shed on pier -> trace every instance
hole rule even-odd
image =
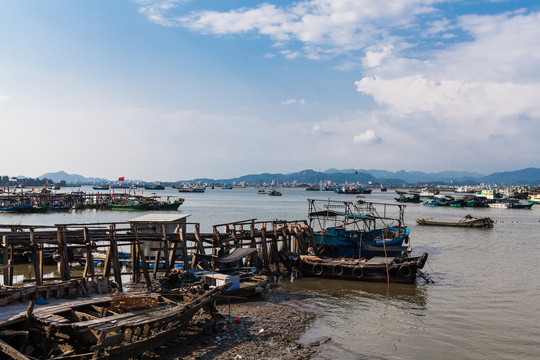
[[[148,214],[130,220],[130,224],[136,235],[136,241],[137,245],[132,250],[132,254],[137,253],[134,258],[145,258],[142,272],[147,273],[147,269],[144,268],[148,260],[152,265],[154,278],[157,278],[157,274],[160,269],[167,272],[174,268],[177,260],[181,259],[184,269],[189,268],[186,235],[186,227],[188,214]],[[178,234],[177,241],[170,241],[171,235]],[[180,251],[181,257],[177,256],[178,251]]]

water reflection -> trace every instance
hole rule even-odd
[[[406,309],[417,311],[426,310],[427,300],[427,285],[410,284],[371,282],[353,281],[329,279],[311,278],[299,278],[292,281],[282,283],[281,288],[286,291],[322,294],[330,298],[339,298],[340,301],[355,302],[361,303],[367,301],[388,301],[391,305]]]

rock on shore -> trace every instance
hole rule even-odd
[[[274,293],[255,301],[226,304],[217,306],[220,316],[216,321],[212,320],[209,314],[199,313],[174,342],[169,343],[162,347],[144,355],[142,359],[185,359],[189,360],[204,359],[247,359],[310,359],[317,351],[317,346],[312,344],[300,344],[298,340],[315,318],[315,314],[291,305],[279,303],[290,295]]]

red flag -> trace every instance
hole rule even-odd
[[[125,177],[120,177],[119,176],[118,181],[125,181]]]

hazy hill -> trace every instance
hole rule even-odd
[[[109,180],[101,178],[84,177],[84,176],[76,174],[69,174],[63,171],[58,171],[60,172],[48,173],[44,174],[38,178],[45,178],[50,179],[56,182],[63,180],[67,183],[79,184],[80,183],[95,183],[110,182]]]
[[[212,181],[224,183],[239,182],[245,181],[243,182],[255,184],[259,182],[266,183],[270,183],[274,181],[281,183],[297,181],[299,183],[318,183],[321,181],[331,181],[339,184],[348,182],[349,183],[354,183],[358,182],[363,183],[368,183],[369,181],[376,182],[377,180],[371,175],[359,172],[357,173],[353,170],[348,172],[324,173],[310,169],[288,174],[271,174],[267,173],[259,174],[252,174],[230,179],[210,180]],[[205,181],[209,179],[196,179],[196,181]]]
[[[540,185],[540,168],[527,168],[525,169],[509,172],[502,172],[494,173],[490,175],[483,177],[479,179],[480,182],[488,184],[511,185],[519,184]]]
[[[245,182],[250,184],[277,182],[281,184],[294,181],[306,184],[314,184],[324,181],[330,181],[339,184],[360,182],[367,185],[370,181],[374,184],[381,183],[389,185],[402,185],[423,183],[428,184],[436,183],[461,185],[466,184],[474,185],[482,183],[487,184],[496,184],[513,185],[517,184],[540,185],[540,168],[528,168],[516,171],[495,173],[486,176],[478,173],[457,171],[447,171],[436,173],[427,173],[415,171],[409,172],[402,170],[395,172],[381,170],[329,169],[323,172],[316,171],[309,169],[287,174],[272,174],[268,173],[244,175],[240,177],[227,179],[206,179],[183,180],[184,181],[201,181],[210,183],[214,182],[219,183]],[[62,180],[74,184],[86,184],[108,182],[112,181],[101,178],[89,178],[75,174],[68,174],[62,170],[58,172],[44,174],[40,178],[47,178],[57,182]],[[132,182],[144,183],[146,182],[133,180]]]

